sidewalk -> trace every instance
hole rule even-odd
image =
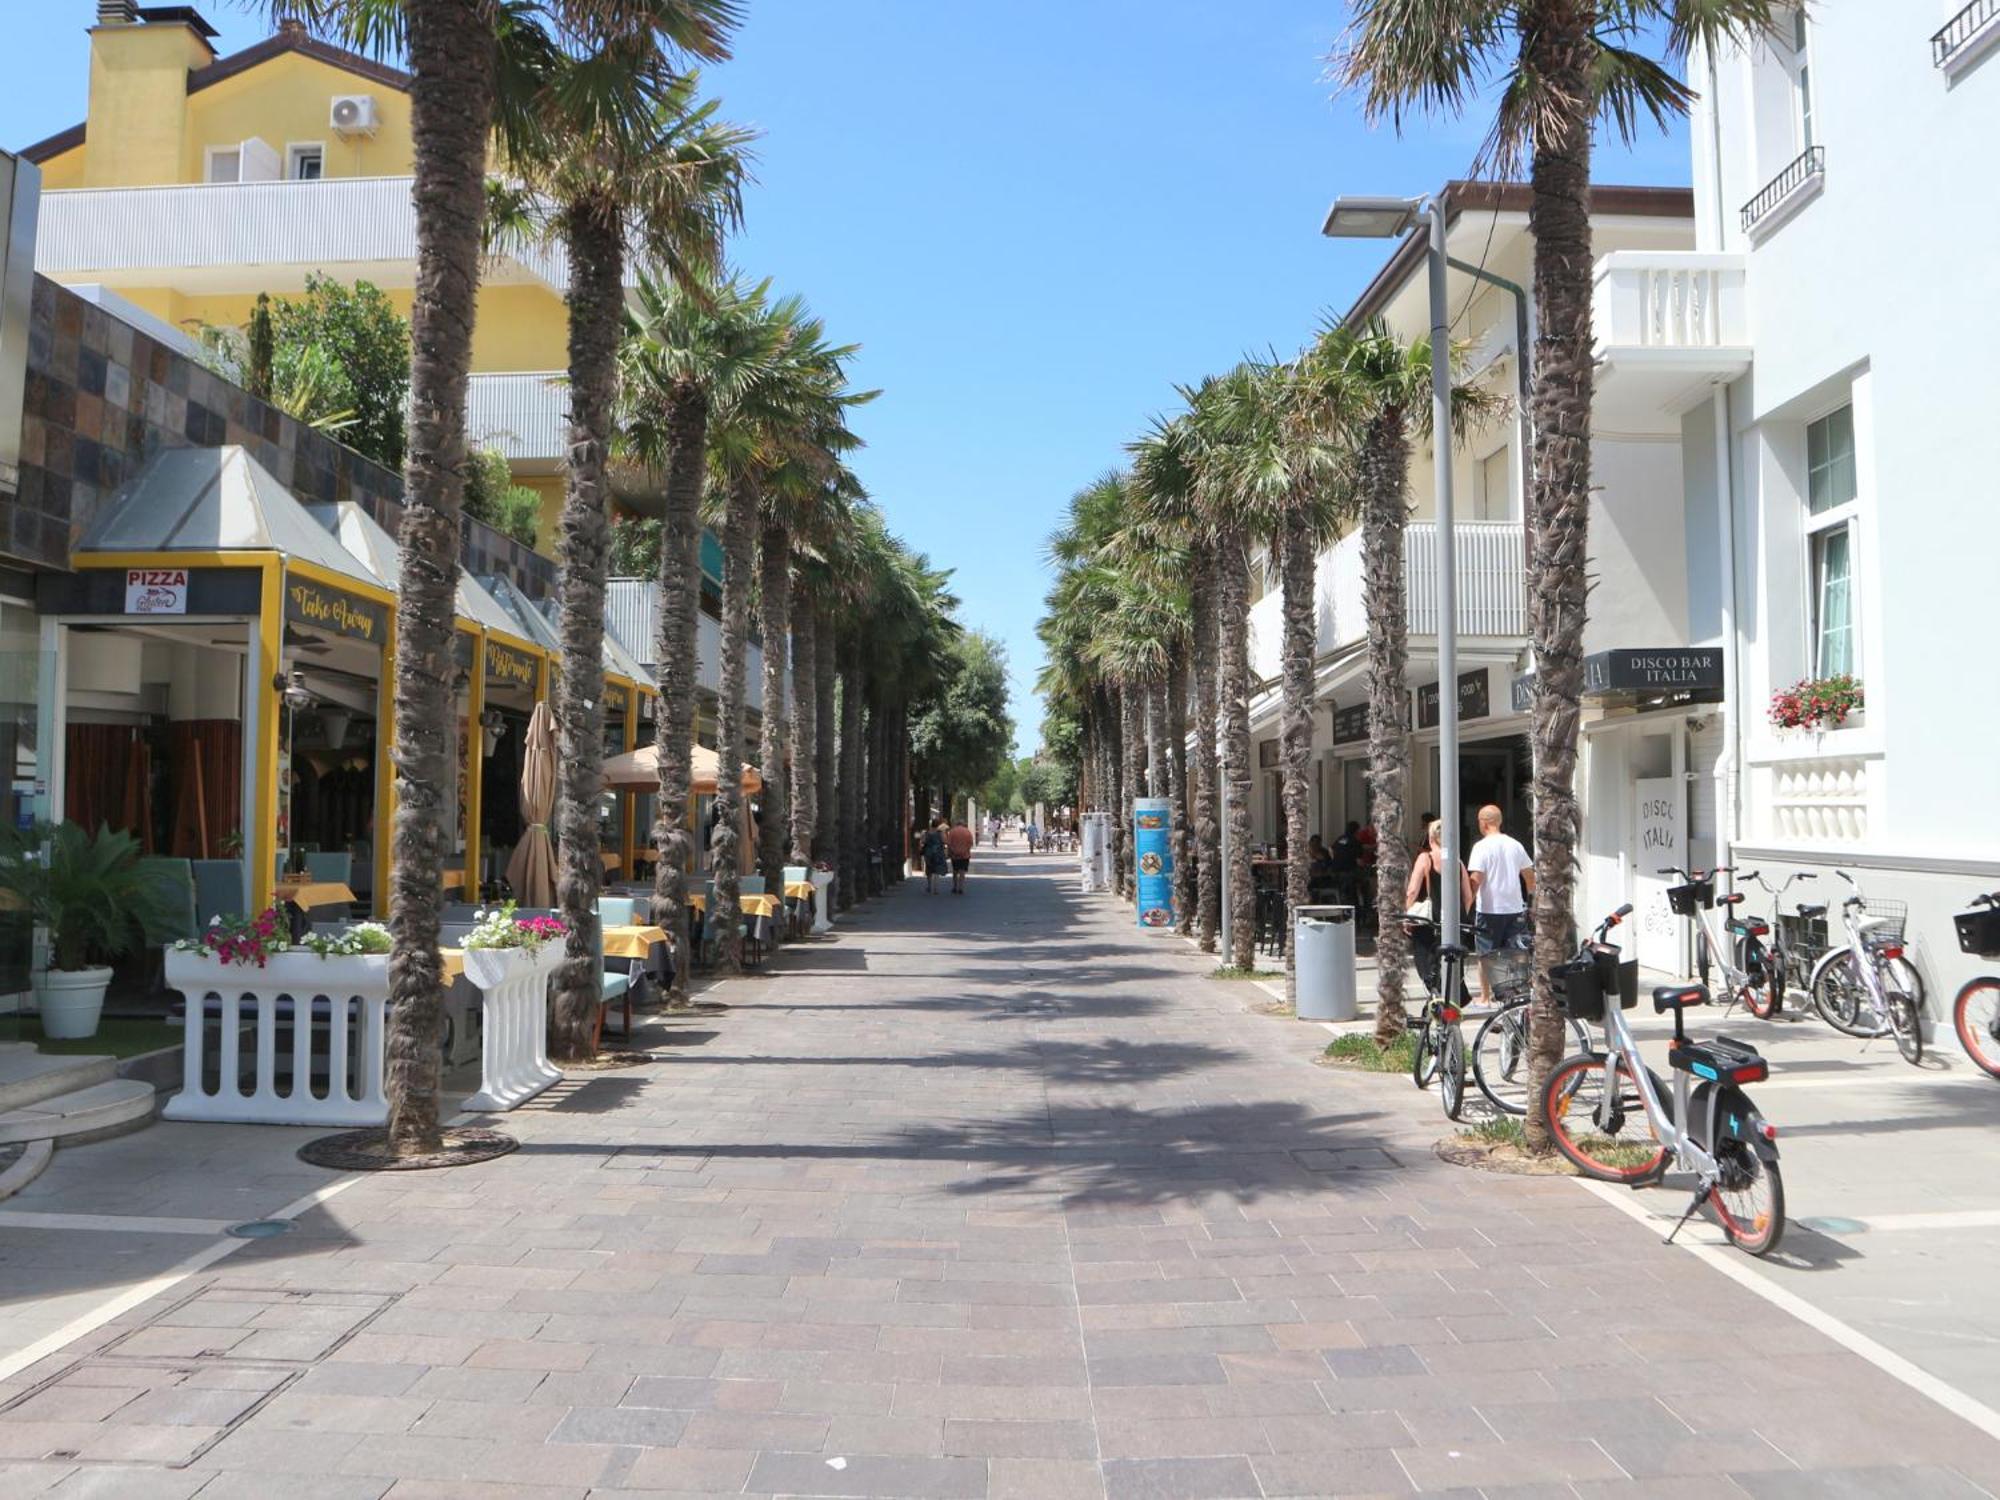
[[[1980,1494],[2000,1486],[2000,1444],[1568,1180],[1498,1178],[1444,1166],[1430,1152],[1443,1118],[1408,1082],[1318,1069],[1323,1029],[1257,1014],[1261,991],[1202,978],[1212,961],[1165,935],[1138,933],[1116,902],[1075,895],[1072,862],[983,849],[964,898],[903,886],[839,930],[703,997],[730,1008],[674,1022],[654,1067],[579,1078],[504,1121],[523,1149],[484,1167],[343,1179],[291,1159],[301,1133],[174,1125],[63,1153],[31,1189],[0,1207],[0,1361],[136,1280],[142,1302],[0,1382],[0,1494],[230,1497],[667,1494],[1191,1497],[1431,1493],[1711,1496]],[[223,1241],[218,1223],[282,1211],[318,1190],[280,1239]],[[207,1221],[117,1229],[26,1214]],[[142,1280],[226,1246],[233,1251],[157,1289]],[[19,1295],[66,1295],[61,1317]]]

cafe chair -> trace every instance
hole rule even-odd
[[[349,885],[352,877],[353,856],[349,851],[311,851],[304,856],[308,878],[313,881]]]
[[[195,917],[197,929],[205,928],[213,917],[247,914],[248,898],[245,886],[245,863],[240,859],[190,860],[195,898]]]

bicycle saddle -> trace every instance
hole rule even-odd
[[[1809,920],[1824,917],[1829,907],[1825,904],[1802,904],[1796,908],[1798,918]]]
[[[1706,986],[1699,984],[1656,986],[1652,992],[1656,1014],[1707,1004],[1710,997]]]
[[[1746,893],[1740,892],[1735,892],[1716,898],[1715,904],[1722,906],[1736,906],[1746,901]]]
[[[1670,1049],[1669,1060],[1672,1067],[1706,1079],[1736,1083],[1758,1082],[1768,1076],[1769,1065],[1754,1048],[1745,1043],[1723,1036],[1716,1036],[1705,1042],[1686,1040],[1678,1042]]]

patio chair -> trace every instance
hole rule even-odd
[[[248,902],[245,880],[245,865],[242,859],[190,860],[195,902],[195,920],[198,928],[205,928],[214,916],[246,913]]]
[[[636,913],[637,903],[635,898],[615,895],[600,896],[596,906],[601,924],[607,926],[632,925],[639,921]]]
[[[353,857],[349,851],[311,851],[304,856],[308,878],[314,881],[350,885],[352,877]]]
[[[788,936],[797,937],[809,930],[813,919],[813,902],[810,897],[798,898],[786,896],[785,907],[788,919]],[[811,875],[809,866],[785,866],[783,872],[783,881],[787,887],[801,883],[810,882]]]

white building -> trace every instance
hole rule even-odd
[[[1992,505],[2000,454],[1991,369],[2000,305],[1985,262],[2000,233],[2000,201],[1975,187],[1977,144],[2000,138],[2000,8],[1986,0],[1827,5],[1799,14],[1783,36],[1695,63],[1690,80],[1702,93],[1692,127],[1695,254],[1606,254],[1597,265],[1598,429],[1677,435],[1684,477],[1688,639],[1721,646],[1731,692],[1713,727],[1722,751],[1713,779],[1690,787],[1691,803],[1716,799],[1723,848],[1740,866],[1820,872],[1815,901],[1845,892],[1833,870],[1849,871],[1873,898],[1907,903],[1909,952],[1928,984],[1930,1019],[1946,1018],[1955,989],[1982,965],[1958,952],[1950,917],[1973,893],[2000,888],[2000,817],[1991,806],[2000,710],[1985,669],[2000,526]],[[1779,731],[1770,719],[1773,694],[1798,680],[1838,673],[1860,679],[1866,706],[1837,729]],[[1585,806],[1593,905],[1619,875],[1603,799],[1619,754],[1604,727],[1594,734]],[[1608,571],[1592,606],[1617,586]],[[1696,858],[1708,857],[1695,814]]]

